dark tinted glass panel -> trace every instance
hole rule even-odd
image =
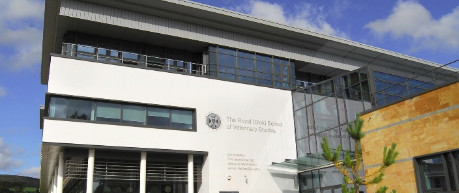
[[[109,103],[97,102],[96,116],[98,121],[118,122],[120,122],[121,110],[121,105],[119,104]]]
[[[193,125],[193,115],[192,111],[180,110],[171,110],[171,127],[175,128],[179,128],[192,129]]]
[[[122,115],[123,122],[131,123],[136,124],[145,124],[146,114],[145,107],[141,106],[129,105],[124,105],[122,106],[123,110],[123,117]]]
[[[399,83],[397,82],[402,82],[406,80],[406,78],[394,75],[386,74],[387,73],[377,72],[375,70],[374,75],[375,79],[387,80],[388,81],[395,82]]]
[[[67,99],[55,97],[52,97],[50,103],[49,112],[49,116],[52,117],[62,118],[66,118],[67,103]]]
[[[441,155],[436,156],[431,158],[425,159],[419,161],[423,175],[424,176],[421,176],[425,182],[425,188],[428,190],[439,190],[443,191],[446,190],[446,175]]]
[[[149,109],[148,107],[147,119],[147,123],[148,125],[157,126],[170,126],[170,110],[168,109],[160,108],[156,108],[150,107]]]
[[[299,177],[300,181],[300,190],[305,190],[312,189],[313,187],[313,177],[312,172],[303,172],[305,173],[300,173]]]
[[[68,111],[67,118],[75,119],[90,120],[94,120],[94,114],[93,107],[93,103],[89,101],[77,100],[73,99],[69,99]]]
[[[306,156],[307,153],[309,153],[308,140],[309,142],[308,138],[303,138],[305,139],[301,139],[297,141],[297,151],[298,157],[302,157]]]

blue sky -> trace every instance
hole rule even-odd
[[[370,45],[443,64],[459,58],[459,2],[454,0],[431,1],[433,0],[405,1],[386,0],[382,1],[354,0],[312,0],[308,1],[288,0],[268,0],[264,1],[246,0],[195,0],[198,2],[232,10],[326,34],[337,36]],[[41,44],[44,0],[0,0],[0,124],[0,170],[0,174],[17,174],[37,177],[39,173],[41,132],[39,128],[39,106],[44,104],[44,95],[46,91],[46,86],[40,85],[40,72]],[[455,62],[454,67],[459,68],[459,64]]]

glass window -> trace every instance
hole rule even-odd
[[[158,126],[163,126],[167,127],[170,126],[170,110],[168,109],[162,108],[150,107],[148,108],[147,119],[147,125]]]
[[[426,190],[430,191],[434,190],[441,191],[446,191],[446,185],[447,185],[445,169],[441,155],[421,160],[419,162],[420,168],[421,166],[422,177],[425,183],[424,185]]]
[[[136,124],[145,124],[146,115],[145,111],[145,107],[141,106],[128,105],[124,105],[122,106],[123,110],[122,116],[123,122],[124,122]]]
[[[303,138],[304,137],[308,135],[306,119],[306,109],[304,108],[296,111],[295,112],[295,119],[294,119],[296,131],[296,135],[297,139]]]
[[[67,113],[67,118],[75,119],[90,120],[94,120],[94,112],[93,103],[89,101],[79,100],[73,99],[69,99],[68,110],[67,109],[68,115]]]
[[[66,118],[67,100],[67,99],[55,97],[51,97],[50,105],[49,110],[49,117],[64,118]]]
[[[121,106],[120,104],[108,103],[101,102],[97,102],[96,116],[98,121],[116,122],[120,122],[121,110]]]
[[[176,128],[192,129],[193,127],[193,115],[192,111],[182,110],[171,110],[171,127]]]
[[[299,177],[300,179],[300,190],[304,190],[313,189],[313,179],[312,172],[303,172],[305,173],[300,173]]]
[[[297,144],[297,151],[298,157],[303,157],[307,155],[310,151],[309,152],[308,141],[309,141],[308,138],[304,138],[302,139],[297,141],[296,146]]]

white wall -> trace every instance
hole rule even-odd
[[[291,92],[282,90],[178,74],[70,59],[55,57],[51,57],[48,92],[52,93],[114,100],[129,101],[151,104],[192,108],[196,109],[197,132],[177,131],[151,128],[135,127],[53,120],[45,120],[43,132],[43,142],[82,144],[160,149],[203,151],[209,152],[203,174],[203,186],[200,192],[237,191],[241,193],[259,193],[281,192],[281,184],[294,184],[289,187],[282,187],[283,190],[296,190],[297,183],[279,183],[266,168],[273,162],[280,162],[286,159],[296,158],[296,153]],[[212,112],[218,114],[222,120],[222,126],[214,131],[205,124],[205,117]],[[246,126],[257,129],[256,131],[238,130],[238,126]],[[278,125],[267,125],[255,124],[255,120],[263,122],[274,122]],[[238,118],[252,121],[249,123],[241,123]],[[292,182],[297,175],[291,175],[292,179],[283,179]],[[236,122],[231,122],[229,117],[234,118]]]

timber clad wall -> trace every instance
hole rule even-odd
[[[413,166],[413,157],[445,151],[459,148],[459,82],[455,83],[386,107],[366,114],[361,116],[365,120],[363,131],[366,132],[366,136],[362,141],[362,151],[366,174],[378,168],[382,160],[382,154],[384,146],[390,146],[392,142],[397,143],[397,151],[400,153],[395,164],[387,169],[385,173],[385,177],[381,184],[367,187],[368,192],[375,192],[378,187],[385,185],[391,189],[395,189],[399,192],[417,192],[414,167]]]

